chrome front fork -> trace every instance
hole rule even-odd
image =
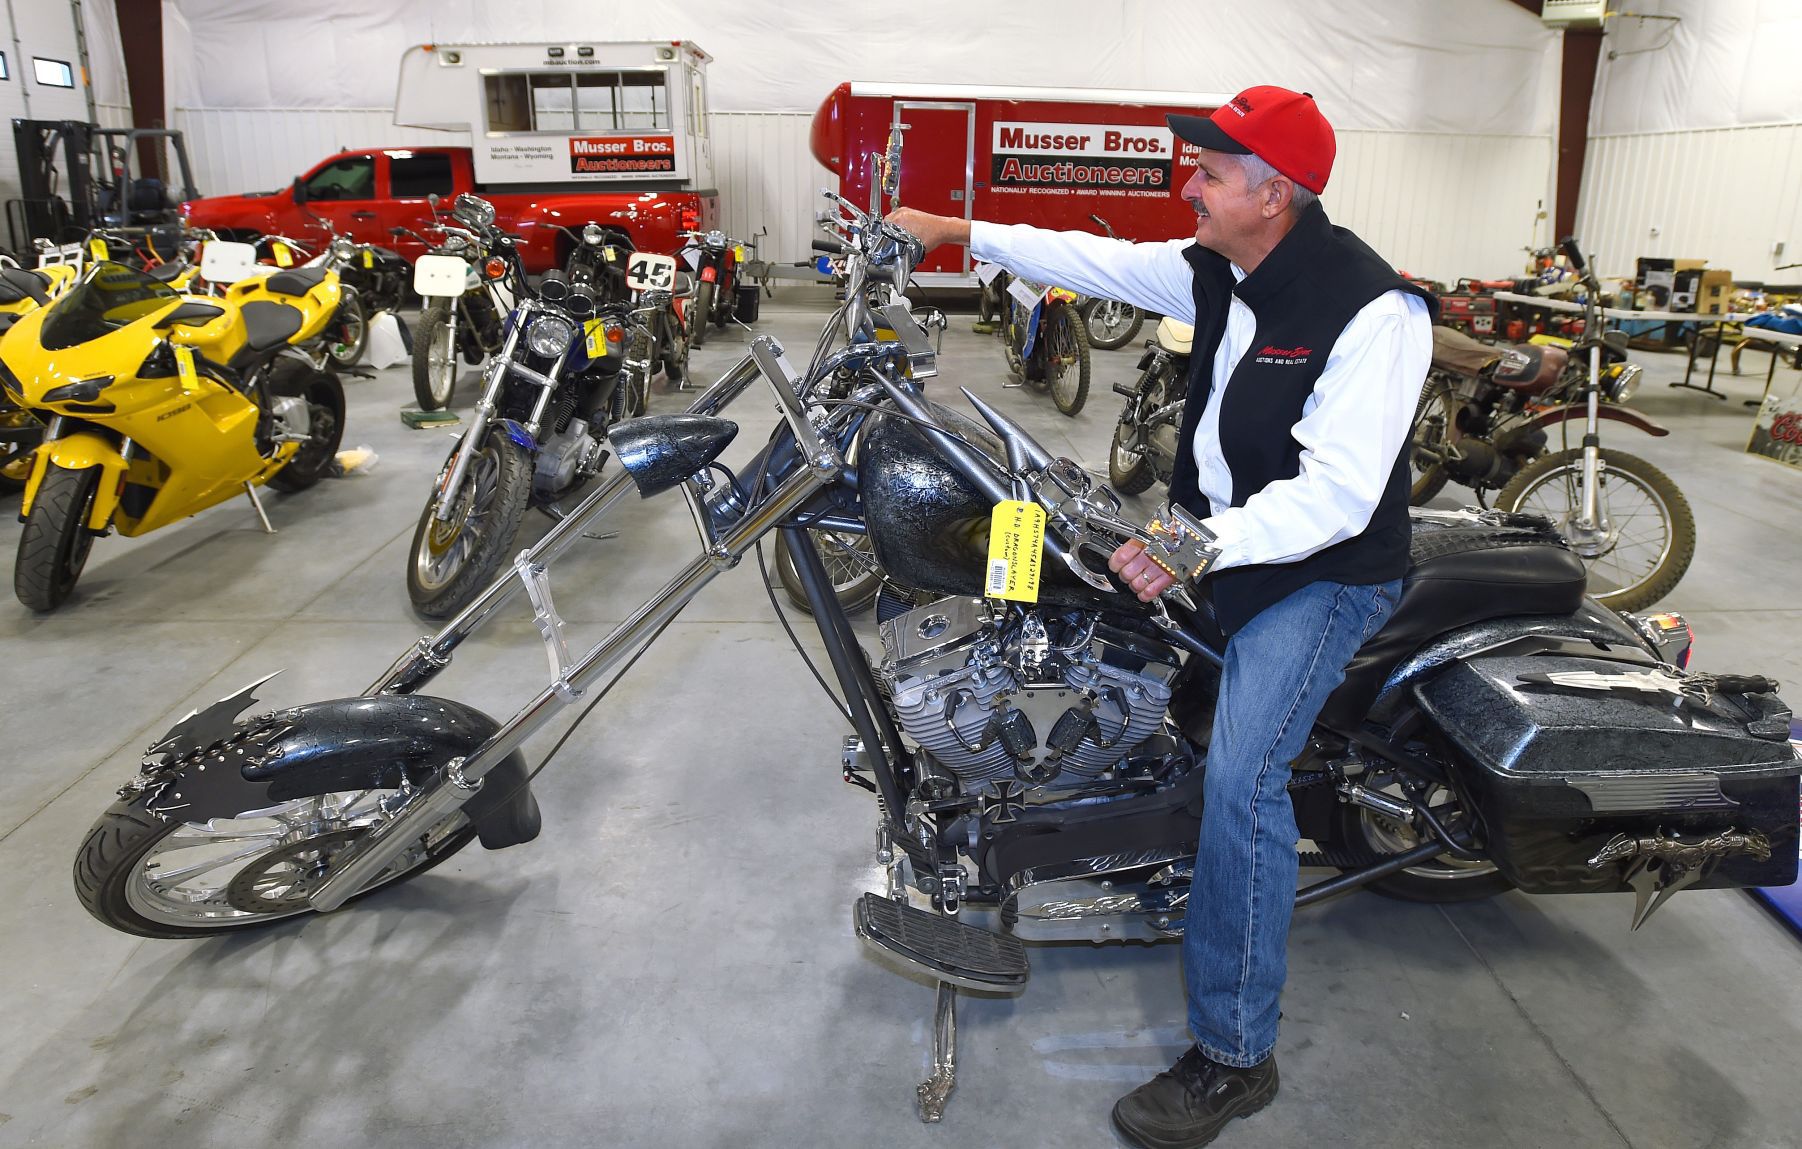
[[[483,394],[473,413],[470,426],[462,438],[443,486],[438,495],[438,503],[433,515],[441,522],[451,518],[457,495],[468,471],[473,454],[478,450],[487,427],[496,409],[499,390],[506,377],[508,365],[521,335],[523,324],[515,323],[499,354],[490,360],[487,368]],[[457,308],[453,306],[451,313],[453,325]],[[451,353],[455,355],[454,334]]]
[[[1585,432],[1583,442],[1582,487],[1578,527],[1586,531],[1596,531],[1602,529],[1599,482],[1601,466],[1599,443],[1599,409],[1601,388],[1602,346],[1599,340],[1590,348],[1590,355]]]
[[[721,533],[708,519],[696,518],[703,549],[656,594],[587,653],[572,662],[550,594],[547,563],[633,486],[623,468],[516,560],[510,573],[492,584],[436,637],[422,640],[364,693],[412,693],[450,664],[453,649],[516,592],[527,586],[545,642],[554,680],[479,747],[420,786],[397,813],[351,846],[309,900],[317,911],[335,910],[380,874],[418,838],[475,796],[485,775],[572,702],[640,649],[718,574],[733,567],[758,540],[839,478],[844,461],[834,445],[822,439],[800,407],[793,374],[774,339],[764,335],[753,343],[752,354],[694,402],[690,414],[713,414],[737,397],[760,372],[766,376],[808,465],[796,469],[769,498]]]

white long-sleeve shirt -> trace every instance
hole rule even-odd
[[[1214,568],[1296,561],[1365,530],[1407,439],[1432,352],[1431,319],[1424,301],[1407,292],[1392,289],[1360,309],[1340,333],[1291,433],[1302,449],[1298,475],[1271,483],[1234,508],[1232,480],[1219,441],[1221,394],[1256,334],[1256,315],[1235,293],[1231,299],[1225,332],[1213,360],[1210,395],[1192,445],[1198,468],[1198,485],[1213,513],[1205,522],[1223,550]],[[1126,302],[1192,324],[1194,320],[1194,270],[1182,254],[1193,240],[1127,244],[1094,234],[972,222],[971,251],[976,258],[997,263],[1026,278]],[[1232,264],[1235,282],[1247,274]]]

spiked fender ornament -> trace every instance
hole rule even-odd
[[[1762,833],[1728,830],[1691,842],[1663,836],[1637,837],[1617,833],[1586,865],[1597,870],[1611,863],[1630,863],[1622,878],[1634,890],[1636,898],[1630,929],[1637,930],[1678,891],[1696,883],[1713,863],[1730,854],[1745,853],[1761,861],[1770,858],[1770,842]]]

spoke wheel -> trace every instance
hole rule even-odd
[[[1583,502],[1583,451],[1579,448],[1544,455],[1521,470],[1496,498],[1497,509],[1540,515],[1550,520],[1588,570],[1588,592],[1608,608],[1619,611],[1639,611],[1663,598],[1681,579],[1694,555],[1696,536],[1693,515],[1686,499],[1667,476],[1647,461],[1622,453],[1604,450],[1599,464],[1598,523],[1590,528],[1579,523]]]
[[[1451,385],[1429,373],[1418,402],[1411,430],[1410,464],[1411,482],[1410,503],[1415,506],[1423,506],[1437,495],[1447,482],[1444,457],[1456,435],[1456,402]]]
[[[1072,305],[1063,301],[1047,305],[1039,335],[1041,341],[1045,383],[1058,410],[1067,416],[1074,417],[1085,405],[1090,383],[1090,354],[1086,328]]]
[[[1141,330],[1144,320],[1143,314],[1136,306],[1115,300],[1098,299],[1089,301],[1083,309],[1087,333],[1092,347],[1103,350],[1114,350],[1127,345]]]
[[[440,493],[451,465],[448,460],[416,527],[408,568],[408,593],[415,610],[429,618],[445,618],[463,607],[484,589],[508,552],[525,511],[530,492],[532,467],[526,452],[501,430],[489,429],[472,459],[458,491],[456,506],[444,520],[437,516]]]
[[[441,301],[430,305],[422,312],[415,330],[411,363],[416,401],[421,410],[439,410],[448,406],[454,390],[458,368],[456,350],[452,343],[448,304]]]
[[[871,540],[867,535],[856,535],[820,530],[811,530],[807,533],[822,561],[835,595],[846,613],[855,613],[866,608],[874,601],[881,585]],[[785,535],[778,534],[774,559],[778,576],[791,601],[804,612],[812,612]]]
[[[1137,435],[1150,435],[1151,428],[1135,425],[1135,421],[1163,406],[1167,401],[1167,380],[1162,372],[1154,368],[1152,374],[1141,382],[1138,396],[1128,401],[1117,425],[1110,448],[1109,463],[1110,485],[1121,494],[1137,494],[1149,488],[1155,480],[1153,467],[1143,454],[1132,449],[1129,445]]]

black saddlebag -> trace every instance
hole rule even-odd
[[[1728,831],[1762,837],[1769,856],[1760,860],[1755,849],[1712,849],[1695,888],[1786,885],[1796,880],[1798,865],[1798,781],[1802,766],[1787,738],[1770,730],[1787,724],[1787,713],[1774,695],[1716,696],[1707,700],[1616,688],[1605,691],[1523,681],[1521,676],[1588,672],[1611,676],[1648,671],[1645,664],[1582,656],[1567,650],[1555,652],[1487,657],[1456,664],[1414,689],[1423,710],[1469,763],[1459,771],[1484,829],[1488,852],[1506,877],[1529,893],[1591,892],[1621,889],[1634,868],[1630,839],[1667,838],[1695,844]],[[1589,865],[1612,842],[1614,859]],[[1763,737],[1748,732],[1748,722],[1758,722]]]

